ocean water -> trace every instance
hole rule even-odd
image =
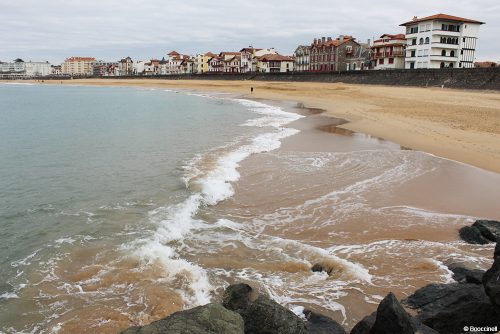
[[[121,286],[120,277],[112,278],[108,286],[95,288],[95,295],[72,301],[70,296],[84,291],[71,276],[87,265],[92,273],[86,278],[95,279],[122,257],[140,259],[145,263],[159,258],[173,269],[166,276],[185,270],[201,276],[190,280],[175,293],[178,303],[203,303],[209,300],[209,284],[203,270],[176,255],[176,248],[165,245],[181,239],[197,221],[190,219],[201,207],[214,204],[230,196],[232,189],[228,182],[238,180],[236,168],[239,162],[251,154],[276,148],[280,139],[294,133],[279,126],[299,117],[252,101],[150,89],[22,85],[0,85],[0,331],[48,332],[56,330],[75,315],[84,319],[86,299],[96,301],[89,309],[95,314],[101,299],[115,298],[131,287]],[[216,149],[228,149],[223,161],[213,161],[214,167],[210,174],[189,189],[189,178],[198,176],[194,164],[201,155]],[[126,296],[120,296],[118,301],[109,303],[106,308],[126,309]],[[120,276],[136,267],[118,270]],[[165,211],[177,210],[171,219]],[[172,226],[164,220],[172,219]]]
[[[299,110],[287,103],[277,105],[220,94],[203,94],[155,89],[0,84],[0,333],[115,333],[134,325],[144,325],[179,310],[218,301],[226,285],[245,281],[300,315],[304,307],[332,317],[348,329],[373,310],[390,290],[401,299],[427,284],[454,281],[446,264],[459,263],[484,269],[492,264],[493,245],[469,245],[458,240],[458,229],[478,218],[499,219],[500,175],[418,151],[404,149],[394,143],[335,127],[340,121]],[[331,270],[330,275],[310,271],[317,262]]]

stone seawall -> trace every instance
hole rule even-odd
[[[321,73],[307,72],[269,73],[257,73],[235,74],[224,73],[216,74],[182,75],[160,76],[140,76],[143,78],[177,80],[184,80],[188,79],[199,80],[245,80],[268,81],[295,82],[321,82],[359,84],[391,85],[398,86],[431,87],[439,87],[465,89],[472,89],[495,90],[500,91],[500,68],[472,68],[470,69],[428,69],[406,70],[354,71]],[[132,76],[128,77],[106,77],[110,79],[116,79],[118,78],[129,79],[137,78],[137,76]]]

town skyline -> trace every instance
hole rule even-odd
[[[88,56],[106,60],[116,60],[129,56],[135,59],[160,58],[173,50],[187,54],[237,50],[250,45],[261,48],[275,47],[281,54],[290,55],[299,44],[307,44],[314,38],[344,34],[355,36],[359,42],[376,39],[384,33],[395,34],[404,32],[404,27],[398,26],[416,16],[420,17],[440,13],[446,13],[483,21],[476,60],[500,60],[500,49],[495,34],[500,28],[497,18],[500,11],[500,5],[493,1],[442,1],[438,4],[428,0],[415,3],[408,1],[387,1],[375,5],[365,1],[354,1],[345,6],[342,2],[317,0],[308,3],[307,7],[295,0],[288,2],[284,7],[258,0],[251,2],[235,1],[229,2],[221,1],[208,7],[202,2],[194,1],[189,4],[170,4],[152,0],[137,3],[109,0],[99,5],[96,1],[90,0],[83,4],[71,3],[63,6],[63,2],[55,0],[44,1],[43,5],[31,0],[22,0],[15,3],[5,4],[0,16],[4,23],[0,28],[3,46],[0,50],[0,61],[10,61],[16,58],[27,60],[47,61],[57,64],[72,56]]]

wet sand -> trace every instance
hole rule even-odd
[[[409,148],[425,151],[436,155],[463,162],[491,171],[500,172],[500,92],[470,91],[433,88],[426,88],[318,83],[235,81],[223,81],[140,79],[123,80],[111,79],[83,79],[62,82],[66,84],[152,87],[174,89],[191,89],[214,92],[228,92],[254,98],[260,98],[278,101],[284,100],[300,102],[309,107],[325,109],[327,115],[343,118],[350,121],[341,128],[369,134],[392,141]],[[59,80],[45,83],[61,84]],[[254,93],[250,95],[250,87],[254,87]]]

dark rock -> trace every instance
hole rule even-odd
[[[477,228],[479,230],[483,237],[493,242],[497,242],[497,240],[500,240],[500,222],[492,220],[477,220],[472,226]]]
[[[495,258],[500,257],[500,242],[497,242],[494,252],[494,259],[497,259]]]
[[[500,317],[495,310],[484,290],[482,285],[466,283],[454,283],[452,284],[431,284],[418,290],[404,301],[405,304],[419,311],[417,318],[426,325],[443,334],[450,333],[459,333],[463,331],[464,326],[476,326],[473,324],[478,324],[478,326],[500,326]]]
[[[376,319],[376,312],[375,312],[370,315],[366,316],[353,327],[350,333],[351,334],[369,334],[371,330],[371,329],[375,323]]]
[[[403,308],[393,293],[389,293],[382,301],[377,308],[376,319],[370,332],[372,334],[385,334],[389,333],[410,334],[414,333],[410,320],[410,316],[408,314]]]
[[[314,272],[326,272],[329,276],[332,272],[333,270],[334,269],[326,265],[318,263],[317,263],[313,265],[311,269]]]
[[[229,286],[224,292],[222,299],[222,305],[226,308],[238,312],[239,310],[243,310],[247,309],[251,302],[250,298],[253,290],[249,285],[242,283],[234,284]]]
[[[465,283],[482,284],[482,278],[485,272],[484,270],[468,268],[462,265],[455,264],[448,265],[449,270],[453,272],[453,279],[460,283]]]
[[[415,334],[440,334],[437,331],[425,325],[418,319],[414,317],[410,317],[410,322],[412,326],[412,328]]]
[[[500,310],[500,257],[496,257],[494,262],[491,268],[484,274],[483,279],[483,283],[486,294],[488,295],[492,303]]]
[[[198,333],[215,334],[221,333],[228,334],[244,334],[244,325],[243,318],[237,313],[229,310],[218,304],[209,304],[207,305],[198,307],[188,310],[174,313],[168,317],[154,322],[148,325],[141,327],[132,327],[121,333],[124,334],[200,334]]]
[[[243,317],[245,332],[247,334],[306,334],[306,327],[304,321],[288,309],[271,300],[268,296],[260,295],[254,300],[252,300],[252,288],[246,284],[230,285],[226,290],[223,296],[223,305],[230,310],[237,312]]]
[[[369,334],[375,322],[376,318],[376,311],[370,315],[364,318],[354,326],[350,333],[351,334]],[[418,334],[439,334],[438,332],[431,328],[423,324],[421,321],[414,317],[410,317],[410,321],[413,331],[413,333]]]
[[[326,316],[313,312],[309,310],[304,310],[304,314],[307,320],[306,324],[307,332],[309,334],[345,334],[347,333],[343,327],[334,320]]]
[[[465,226],[459,230],[459,234],[462,240],[463,240],[468,243],[473,244],[486,244],[491,242],[487,239],[483,236],[478,228],[474,226]]]

